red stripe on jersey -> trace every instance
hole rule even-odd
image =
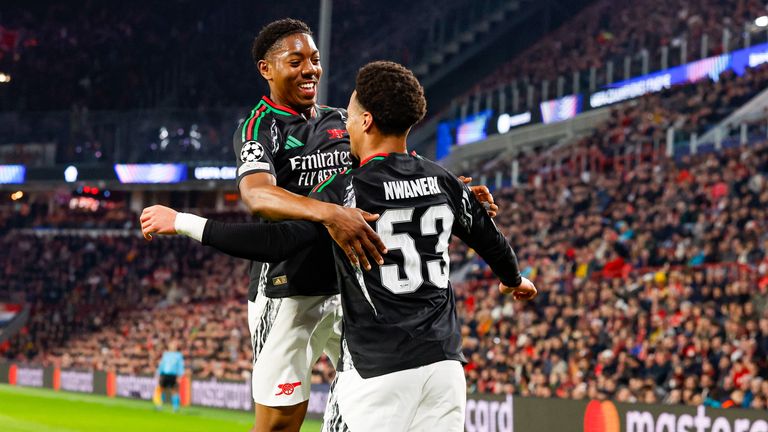
[[[273,101],[266,96],[263,96],[263,100],[273,108],[280,110],[285,111],[294,115],[299,115],[296,111],[288,107],[283,106],[275,104]]]
[[[386,157],[390,154],[388,153],[377,153],[368,157],[362,161],[361,160],[360,166],[363,166],[374,158],[377,157]]]
[[[263,113],[267,109],[267,105],[262,105],[252,117],[247,126],[246,140],[252,140],[253,138],[253,125],[256,121]]]

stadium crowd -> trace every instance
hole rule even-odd
[[[768,202],[768,143],[690,158],[678,165],[669,160],[642,163],[628,170],[588,176],[564,176],[555,181],[497,191],[497,201],[504,210],[496,220],[516,247],[525,273],[534,278],[542,293],[531,306],[516,306],[495,294],[493,280],[477,257],[454,255],[455,264],[472,266],[468,282],[455,284],[465,327],[470,388],[482,392],[509,392],[546,397],[613,398],[622,401],[722,404],[765,408],[768,395],[768,229],[765,207]]]
[[[667,159],[642,163],[626,170],[563,178],[495,192],[502,210],[496,221],[515,246],[525,274],[536,281],[541,296],[528,306],[497,295],[494,279],[472,251],[453,248],[454,269],[468,268],[465,280],[454,283],[469,362],[466,368],[470,391],[570,398],[611,398],[621,401],[680,403],[765,408],[768,395],[768,180],[768,143],[697,156],[677,163]],[[151,373],[167,339],[181,340],[194,376],[241,379],[250,371],[250,346],[244,329],[246,264],[181,239],[164,238],[147,244],[138,236],[38,235],[15,232],[2,238],[3,279],[16,284],[9,291],[24,291],[35,310],[26,329],[5,351],[5,357],[130,373]],[[319,382],[333,377],[327,361],[319,363],[314,379]]]

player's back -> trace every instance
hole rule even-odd
[[[355,367],[363,377],[379,375],[448,359],[463,360],[459,327],[456,320],[454,295],[450,287],[448,245],[456,218],[467,218],[463,210],[467,208],[468,191],[455,176],[432,162],[415,155],[393,153],[388,155],[377,155],[363,162],[360,167],[346,172],[320,186],[317,192],[336,195],[335,201],[381,215],[373,225],[389,250],[381,267],[376,266],[370,271],[363,271],[350,265],[340,250],[336,250],[345,317],[344,336]],[[348,367],[350,357],[344,359]]]

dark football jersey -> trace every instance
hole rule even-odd
[[[308,119],[289,108],[276,105],[267,97],[263,97],[239,126],[234,135],[234,148],[237,160],[237,185],[246,176],[256,173],[269,173],[275,176],[277,185],[291,192],[306,196],[314,186],[351,164],[348,135],[346,131],[346,112],[342,109],[316,106],[312,117]],[[283,262],[273,263],[252,262],[250,268],[249,300],[253,300],[260,289],[269,297],[283,297],[299,295],[325,295],[337,293],[332,257],[327,246],[323,244],[307,248]]]
[[[311,197],[380,214],[380,218],[372,225],[388,248],[384,264],[366,272],[351,264],[343,251],[325,235],[326,244],[333,243],[344,315],[341,371],[352,366],[365,378],[420,366],[448,359],[464,361],[461,349],[461,336],[456,314],[454,293],[450,286],[448,246],[451,234],[455,234],[480,254],[503,282],[511,286],[519,286],[521,279],[515,255],[508,243],[468,188],[452,174],[434,163],[415,155],[394,153],[369,158],[357,168],[346,170],[318,185]]]

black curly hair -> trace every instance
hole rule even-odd
[[[307,24],[300,20],[289,18],[274,21],[264,26],[254,40],[251,52],[254,64],[258,65],[258,62],[265,59],[276,43],[286,36],[298,33],[305,33],[312,37],[312,32]]]
[[[365,110],[371,113],[378,129],[385,135],[403,135],[423,118],[426,112],[426,101],[423,89],[418,80],[410,70],[400,64],[388,61],[375,61],[363,66],[357,74],[356,83],[357,101]]]

